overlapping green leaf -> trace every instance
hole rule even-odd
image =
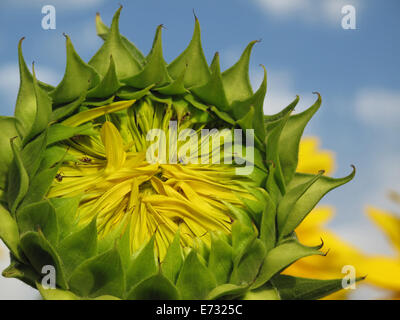
[[[51,96],[55,104],[60,104],[72,102],[80,97],[83,93],[99,84],[100,78],[96,70],[82,60],[76,52],[69,37],[65,34],[66,42],[67,62],[64,76],[59,85],[51,92]]]
[[[253,47],[257,41],[251,41],[244,51],[238,62],[233,66],[227,70],[222,73],[222,78],[226,92],[227,98],[230,104],[235,101],[242,101],[247,99],[251,97],[253,93],[249,77],[249,63],[250,59],[251,51]]]
[[[272,282],[277,289],[280,295],[283,300],[315,300],[320,299],[344,288],[342,284],[343,279],[323,280],[313,279],[309,279],[284,275],[276,275],[272,280]]]
[[[289,240],[275,247],[268,252],[265,258],[257,278],[251,288],[256,289],[260,287],[268,281],[276,274],[283,270],[296,261],[304,257],[312,255],[322,255],[323,253],[316,248],[311,247],[307,247],[301,244],[296,240]]]
[[[154,253],[154,236],[141,251],[138,252],[131,262],[127,270],[126,287],[128,291],[141,281],[153,275],[157,272],[158,268],[156,263],[156,259]]]
[[[83,297],[94,298],[103,295],[110,295],[122,298],[125,288],[125,277],[120,258],[117,249],[112,249],[106,252],[88,259],[77,267],[72,274],[69,280],[69,284],[72,291]]]
[[[68,288],[65,278],[61,260],[59,256],[54,248],[44,236],[40,229],[39,232],[29,231],[21,235],[20,244],[25,256],[26,256],[30,263],[39,274],[42,274],[43,267],[49,265],[54,267],[56,272],[56,281],[58,286],[64,289]]]
[[[13,153],[14,159],[10,167],[8,179],[8,186],[7,195],[8,207],[14,216],[17,207],[23,199],[27,192],[29,187],[29,177],[23,164],[19,148],[16,144],[15,139],[11,139],[11,145]]]
[[[97,236],[96,219],[93,219],[89,224],[80,230],[74,232],[63,239],[59,244],[57,248],[64,265],[66,276],[71,275],[74,269],[79,265],[96,254],[97,248]]]
[[[0,125],[1,129],[0,134],[0,151],[1,149],[0,158],[0,189],[5,190],[6,186],[6,182],[11,163],[13,159],[13,153],[10,142],[10,139],[18,136],[18,132],[16,127],[17,119],[13,117],[6,117],[0,116]]]
[[[211,237],[211,245],[208,263],[208,268],[213,274],[215,278],[218,285],[221,285],[229,281],[229,277],[231,273],[233,264],[232,247],[228,243],[222,239],[216,234],[212,232]]]
[[[203,101],[218,108],[218,110],[227,111],[229,107],[228,101],[226,97],[220,69],[219,57],[219,53],[217,52],[214,57],[213,61],[211,65],[211,76],[208,82],[202,85],[198,86],[192,88],[191,91]]]
[[[195,26],[194,31],[191,42],[187,48],[172,62],[168,66],[168,71],[172,78],[176,79],[186,70],[184,78],[185,88],[190,88],[196,86],[202,85],[208,82],[210,78],[210,72],[202,47],[201,42],[200,25],[198,20],[196,16],[195,21]]]
[[[290,182],[296,170],[298,161],[298,156],[300,140],[303,133],[305,127],[315,113],[319,108],[321,104],[321,97],[318,93],[318,98],[314,105],[309,108],[303,112],[298,114],[292,115],[288,120],[281,134],[279,144],[280,144],[279,153],[279,157],[286,185]]]
[[[57,220],[54,207],[50,204],[51,203],[47,200],[42,201],[30,204],[17,211],[17,218],[20,235],[30,231],[36,231],[41,230],[41,231],[45,237],[51,244],[56,245],[58,241],[58,229]]]
[[[130,292],[127,297],[127,299],[134,300],[175,300],[179,299],[179,293],[177,289],[171,281],[161,274],[158,274],[144,280],[134,287]]]
[[[111,55],[115,63],[116,74],[117,74],[119,80],[131,77],[139,73],[142,68],[141,64],[138,62],[124,43],[119,32],[119,21],[120,13],[122,8],[118,9],[113,18],[110,30],[103,45],[95,55],[91,59],[88,64],[92,66],[104,77],[109,69],[110,61]]]
[[[353,167],[353,171],[346,177],[337,179],[319,175],[314,176],[306,174],[297,173],[288,187],[289,190],[280,203],[278,209],[278,224],[280,232],[280,239],[293,231],[298,226],[324,195],[333,189],[338,187],[352,180],[355,174],[355,167]]]
[[[147,58],[147,62],[143,70],[139,73],[129,78],[125,79],[125,83],[136,88],[145,88],[149,86],[154,84],[161,87],[168,83],[172,80],[169,75],[167,70],[166,63],[163,58],[162,47],[161,32],[163,27],[161,24],[157,29],[151,52]]]
[[[160,267],[163,275],[172,282],[175,283],[177,279],[179,273],[183,264],[183,256],[181,247],[180,242],[180,232],[178,231],[175,236],[167,251],[166,255],[163,260]]]
[[[205,299],[212,289],[216,288],[216,281],[213,274],[211,272],[200,260],[196,252],[192,250],[186,258],[184,262],[183,266],[178,278],[176,285],[180,292],[181,298],[185,300],[197,299]]]
[[[122,42],[128,50],[136,60],[141,66],[145,66],[146,60],[144,56],[140,50],[130,41],[128,39],[121,35],[121,38]],[[110,30],[102,21],[99,13],[97,13],[96,16],[96,26],[97,34],[105,41],[107,38],[110,32]]]
[[[18,245],[19,243],[19,231],[17,223],[12,217],[10,212],[9,212],[0,204],[0,237],[13,254],[17,257],[19,257]]]

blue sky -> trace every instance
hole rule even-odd
[[[336,217],[330,226],[345,238],[360,246],[367,252],[392,251],[382,236],[365,217],[364,209],[367,204],[397,210],[387,198],[388,189],[400,191],[400,81],[399,2],[395,0],[378,1],[372,0],[189,0],[106,1],[102,0],[72,1],[52,0],[2,0],[0,6],[0,114],[12,115],[18,87],[17,42],[24,35],[23,51],[27,62],[35,61],[38,77],[54,85],[61,80],[65,66],[64,32],[70,35],[77,51],[86,62],[97,51],[102,42],[95,34],[94,18],[97,10],[108,25],[120,2],[124,7],[121,17],[121,32],[130,39],[146,54],[150,48],[156,27],[163,23],[166,28],[163,33],[165,57],[169,62],[182,51],[190,40],[193,28],[193,8],[201,21],[204,52],[210,62],[215,51],[220,51],[222,68],[226,68],[235,62],[249,41],[263,39],[255,47],[251,63],[252,80],[255,85],[259,84],[261,71],[258,64],[264,64],[268,71],[268,92],[264,112],[271,113],[280,110],[298,95],[302,98],[298,111],[311,104],[315,98],[310,92],[317,91],[322,94],[323,105],[306,130],[306,135],[318,135],[321,139],[323,148],[333,150],[336,154],[337,165],[336,176],[348,175],[352,163],[358,170],[354,181],[328,195],[322,202],[336,206]],[[344,30],[341,26],[341,7],[348,3],[356,8],[357,30]],[[56,9],[56,30],[43,30],[41,7],[51,3]]]

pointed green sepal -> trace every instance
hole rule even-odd
[[[176,286],[179,290],[182,299],[186,300],[197,299],[195,300],[204,299],[216,286],[216,281],[213,274],[211,272],[201,261],[198,256],[196,252],[192,250],[188,255],[185,260],[181,271],[178,278]]]
[[[285,194],[286,190],[286,186],[279,158],[280,137],[285,126],[289,118],[291,113],[294,109],[298,102],[299,98],[298,96],[291,104],[278,114],[267,118],[264,116],[264,120],[266,132],[266,138],[265,142],[266,148],[266,161],[271,163],[275,166],[274,170],[274,174],[273,178],[281,193]]]
[[[242,101],[247,99],[253,95],[253,93],[249,77],[249,64],[251,53],[252,47],[259,41],[251,41],[248,45],[244,51],[238,62],[233,66],[227,70],[222,73],[222,78],[224,85],[227,98],[230,104],[235,101]]]
[[[99,84],[95,87],[88,91],[87,98],[95,98],[100,99],[109,97],[116,93],[122,85],[119,81],[117,76],[115,63],[112,55],[110,58],[110,62],[108,70],[104,77]]]
[[[248,247],[238,263],[235,263],[230,279],[231,283],[239,285],[252,283],[258,274],[266,254],[266,249],[263,243],[260,239],[255,239],[249,247]]]
[[[271,281],[278,291],[280,296],[281,296],[282,300],[317,300],[325,297],[331,294],[343,289],[343,279],[322,280],[316,279],[310,279],[285,275],[276,275]],[[362,278],[358,278],[357,281],[364,279]]]
[[[144,68],[140,73],[133,76],[124,80],[124,82],[130,86],[141,89],[149,86],[154,84],[161,87],[168,83],[172,81],[172,80],[168,74],[166,63],[163,57],[162,48],[162,43],[161,32],[163,27],[161,24],[157,29],[155,38],[153,44],[152,50],[147,58],[147,62]]]
[[[219,53],[217,52],[214,57],[213,62],[211,65],[211,76],[208,82],[203,85],[191,88],[191,92],[192,92],[197,96],[204,102],[217,107],[218,110],[227,111],[229,108],[228,102],[225,93],[220,70],[219,57]]]
[[[20,257],[18,248],[19,242],[19,231],[17,223],[12,217],[10,212],[9,212],[0,204],[0,239],[5,243],[8,248],[18,259],[19,255]]]
[[[15,117],[19,120],[16,124],[19,134],[22,138],[29,133],[35,120],[37,110],[36,97],[34,88],[33,83],[33,77],[28,68],[25,62],[22,52],[22,41],[26,38],[21,38],[18,45],[18,55],[20,78],[20,83],[15,110]],[[39,86],[46,91],[52,90],[54,88],[44,83],[39,82]]]
[[[51,92],[51,96],[55,104],[59,104],[68,103],[77,99],[88,89],[96,87],[100,80],[98,73],[94,68],[83,61],[76,52],[69,36],[65,35],[66,39],[66,45],[67,59],[65,73],[63,78],[59,85]]]
[[[96,254],[97,246],[97,237],[96,218],[94,218],[89,224],[80,230],[72,233],[68,236],[63,239],[59,244],[57,248],[65,269],[65,273],[67,277],[72,274],[76,267],[82,263]]]
[[[343,178],[334,178],[323,176],[304,174],[296,174],[288,188],[288,192],[282,200],[278,208],[278,224],[280,231],[280,237],[281,239],[292,232],[304,219],[326,193],[352,180],[356,171],[353,165],[353,170],[349,175]]]
[[[315,93],[319,95],[318,96],[317,101],[308,109],[301,113],[290,116],[284,128],[280,137],[280,142],[279,155],[280,163],[282,167],[282,171],[285,179],[285,183],[288,184],[293,177],[295,173],[297,167],[298,161],[298,155],[300,140],[303,133],[305,127],[312,117],[317,111],[320,107],[321,103],[321,97],[319,93]]]
[[[186,68],[186,71],[184,79],[185,87],[189,88],[207,83],[210,78],[210,72],[202,47],[201,42],[201,38],[200,25],[196,16],[195,19],[195,26],[193,35],[188,47],[172,62],[168,66],[168,71],[172,78],[177,79],[182,73]]]
[[[300,200],[310,188],[310,187],[320,179],[324,173],[323,171],[320,171],[319,174],[311,176],[305,183],[300,184],[293,188],[287,191],[287,192],[282,198],[278,205],[277,210],[277,224],[279,235],[279,240],[292,233],[297,226],[305,217],[306,212],[301,212],[304,214],[298,215],[294,214]],[[307,197],[304,201],[308,201]]]
[[[103,295],[111,295],[117,297],[122,298],[125,288],[125,277],[122,266],[120,257],[117,250],[115,248],[106,252],[88,259],[77,267],[72,274],[69,281],[70,286],[72,291],[85,298],[94,298]]]
[[[122,7],[120,7],[115,14],[113,18],[111,28],[103,45],[95,55],[89,60],[89,65],[93,66],[101,75],[106,76],[109,67],[111,55],[114,59],[116,72],[119,80],[131,77],[141,71],[142,67],[141,65],[132,54],[125,45],[119,32],[119,18]]]
[[[39,232],[35,232],[31,231],[24,233],[26,234],[21,235],[20,244],[24,254],[26,256],[30,263],[39,274],[42,274],[44,266],[51,266],[55,268],[56,274],[56,282],[59,287],[63,289],[67,289],[68,285],[66,281],[63,269],[61,260],[59,256],[54,248],[44,236],[40,229]]]
[[[55,208],[59,230],[61,240],[70,234],[77,221],[76,213],[79,204],[82,197],[81,194],[77,196],[68,198],[51,198],[50,201],[54,208]]]
[[[249,248],[251,247],[257,236],[256,232],[251,227],[244,224],[236,220],[232,226],[232,238],[233,258],[234,266],[237,266]]]
[[[315,255],[323,255],[323,253],[317,249],[312,247],[308,247],[301,244],[296,240],[289,240],[275,247],[267,253],[258,275],[252,286],[253,289],[256,289],[260,287],[272,278],[276,274],[280,272],[289,266],[296,261],[304,257]]]
[[[220,238],[214,231],[211,235],[211,246],[209,258],[208,263],[208,268],[213,274],[215,278],[218,285],[221,285],[228,282],[230,274],[232,270],[232,257],[232,247],[225,241]]]
[[[36,231],[40,229],[46,239],[53,245],[57,245],[58,239],[58,228],[55,210],[48,200],[44,200],[39,202],[33,203],[22,208],[17,211],[17,218],[20,235],[30,231]]]
[[[161,269],[163,275],[173,283],[175,283],[177,279],[179,273],[183,264],[183,255],[180,243],[180,231],[178,231],[175,236],[174,239],[170,245],[165,256],[160,265]]]
[[[18,120],[13,117],[8,117],[0,116],[0,125],[1,129],[0,134],[0,151],[1,149],[0,158],[0,189],[5,190],[9,170],[14,157],[10,142],[10,139],[18,136],[17,125]]]
[[[36,175],[30,180],[29,187],[28,191],[21,204],[20,207],[21,208],[32,203],[42,200],[48,192],[57,174],[58,169],[60,165],[59,163],[58,165],[52,168],[46,169],[40,172]]]
[[[19,258],[14,257],[16,256],[11,255],[11,262],[9,266],[2,272],[2,276],[6,278],[14,278],[22,281],[35,289],[35,283],[40,280],[43,276],[43,274],[41,275],[34,270],[32,266],[30,266],[26,260],[22,260]],[[19,262],[23,261],[24,263]]]
[[[126,286],[128,292],[136,285],[141,281],[157,273],[158,269],[154,252],[154,235],[149,242],[134,256],[127,271]]]
[[[267,252],[276,246],[277,239],[276,220],[276,205],[272,197],[268,193],[266,196],[266,204],[264,209],[262,215],[260,226],[260,238],[263,242]]]
[[[58,121],[72,114],[73,113],[82,105],[86,98],[86,92],[83,92],[80,97],[73,101],[65,105],[61,106],[58,107],[53,110],[51,116],[51,121]]]
[[[121,35],[121,38],[122,42],[128,50],[136,60],[141,66],[145,66],[146,60],[144,56],[140,50],[130,41],[125,37]],[[96,28],[98,36],[99,36],[105,41],[110,33],[110,29],[102,22],[99,12],[96,15]]]
[[[184,81],[186,72],[186,67],[177,78],[170,83],[162,87],[155,88],[154,90],[162,94],[167,95],[183,95],[189,93],[189,90],[186,89]]]
[[[128,293],[127,298],[129,300],[177,300],[180,298],[179,293],[177,289],[171,281],[161,274],[158,274],[146,279],[141,282],[137,285]]]
[[[22,144],[24,146],[32,139],[45,130],[48,126],[51,118],[52,108],[52,101],[47,92],[40,87],[36,78],[34,67],[32,64],[33,74],[33,88],[35,93],[36,101],[36,107],[37,105],[35,116],[31,129],[28,134],[24,136]]]
[[[47,142],[48,130],[44,130],[38,137],[27,144],[23,149],[21,155],[22,160],[27,173],[28,173],[30,180],[34,177],[38,170],[46,148]]]
[[[248,108],[248,113],[247,113],[240,119],[235,122],[244,130],[253,128],[253,122],[255,114],[255,111],[253,106],[250,106],[249,110]]]
[[[13,151],[14,159],[10,167],[8,179],[8,188],[7,192],[8,208],[10,208],[12,214],[14,215],[17,208],[23,199],[27,192],[29,187],[29,177],[23,164],[19,148],[16,144],[15,139],[10,139],[11,146]]]
[[[124,99],[133,100],[131,99],[138,100],[150,94],[150,90],[156,85],[153,84],[143,89],[139,90],[138,89],[126,86],[122,87],[117,93],[117,97]]]

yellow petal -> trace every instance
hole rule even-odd
[[[335,160],[332,152],[319,149],[320,140],[316,137],[308,137],[301,140],[299,150],[299,160],[298,164],[297,171],[304,173],[317,174],[321,170],[325,170],[325,173],[329,175],[333,173]]]
[[[368,207],[367,212],[370,217],[385,233],[395,247],[400,253],[400,218],[394,215],[378,209],[372,207]],[[400,279],[400,272],[399,277]]]
[[[120,169],[123,165],[126,157],[126,153],[124,150],[123,142],[122,138],[117,129],[111,122],[107,121],[103,124],[101,131],[101,137],[105,148],[107,161],[106,172],[109,172]]]
[[[382,256],[380,257],[373,257],[369,258],[359,267],[360,271],[367,275],[366,282],[376,285],[380,287],[395,291],[400,293],[400,260],[395,258],[390,258]]]
[[[104,106],[91,109],[78,113],[62,122],[63,125],[72,127],[76,127],[86,122],[90,121],[106,114],[126,109],[130,107],[137,100],[129,100],[125,101],[121,101],[117,102]]]
[[[334,213],[334,208],[329,206],[318,206],[310,212],[296,230],[296,234],[306,236],[307,234],[314,233],[329,221],[332,217]]]

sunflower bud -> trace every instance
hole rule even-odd
[[[322,255],[321,246],[307,247],[298,242],[294,230],[327,192],[351,180],[355,173],[340,179],[296,172],[299,144],[304,128],[321,104],[319,93],[314,105],[302,113],[292,114],[299,99],[274,116],[263,116],[263,103],[266,92],[266,73],[259,89],[253,93],[248,72],[250,54],[255,42],[248,44],[237,64],[221,73],[218,53],[209,67],[202,51],[199,22],[196,17],[193,37],[187,48],[169,65],[163,58],[161,35],[162,25],[157,28],[152,49],[146,57],[118,31],[119,8],[109,29],[97,15],[97,30],[105,43],[87,64],[76,53],[70,38],[66,36],[67,63],[64,77],[56,89],[41,82],[27,69],[19,43],[21,84],[14,117],[1,117],[0,192],[0,236],[11,251],[11,265],[3,272],[4,276],[15,277],[38,289],[45,299],[218,299],[225,298],[264,299],[296,298],[300,293],[310,298],[318,298],[341,288],[341,279],[327,283],[319,280],[282,278],[280,272],[300,258],[312,255]],[[46,290],[42,282],[42,269],[49,265],[55,268],[57,290]]]

